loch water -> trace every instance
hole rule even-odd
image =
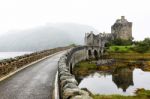
[[[0,52],[0,60],[9,58],[13,58],[17,56],[22,56],[20,55],[29,54],[33,52]]]
[[[114,71],[113,73],[101,71],[97,71],[88,75],[85,77],[79,77],[77,78],[79,82],[79,87],[82,88],[86,88],[91,92],[94,94],[101,94],[110,95],[114,94],[127,95],[134,95],[135,90],[138,88],[142,88],[150,90],[150,72],[148,72],[144,71],[139,68],[131,68],[133,69],[126,67],[128,68],[121,68]]]

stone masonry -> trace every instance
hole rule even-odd
[[[122,16],[121,19],[117,19],[115,23],[113,23],[115,24],[111,26],[111,33],[107,33],[103,32],[105,33],[100,33],[96,35],[91,31],[90,33],[85,33],[85,45],[90,46],[98,46],[102,49],[104,48],[105,44],[106,43],[110,41],[110,40],[117,39],[131,40],[133,39],[132,36],[132,22],[128,22],[125,18],[126,17]]]
[[[122,16],[121,19],[117,19],[115,23],[114,22],[114,26],[113,24],[111,28],[111,33],[113,34],[115,38],[118,38],[126,40],[132,40],[132,22],[128,22],[125,18],[126,17]]]
[[[70,48],[70,46],[66,47],[60,47],[52,49],[45,50],[37,52],[31,53],[32,54],[27,54],[20,56],[18,56],[14,58],[5,59],[0,61],[0,77],[4,76],[10,73],[11,72],[12,72],[24,66],[40,59],[55,53],[60,51],[65,50]]]
[[[58,63],[58,79],[59,93],[60,99],[92,99],[92,97],[91,97],[89,92],[85,90],[81,89],[78,87],[78,83],[76,79],[75,78],[75,77],[72,72],[75,65],[76,64],[81,61],[84,60],[91,58],[89,57],[89,53],[88,53],[90,49],[90,51],[92,56],[94,56],[95,51],[97,52],[98,56],[100,55],[99,50],[100,50],[98,46],[78,46],[76,47],[75,47],[69,50],[61,57]],[[96,59],[96,56],[95,57]]]

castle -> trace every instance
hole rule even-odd
[[[96,35],[92,32],[88,33],[85,33],[85,45],[92,46],[101,46],[99,47],[104,48],[105,44],[106,43],[111,40],[117,39],[132,40],[132,22],[128,22],[127,19],[126,20],[124,16],[121,16],[121,19],[117,19],[115,23],[111,26],[111,33],[100,33]]]
[[[122,17],[121,15],[121,19],[116,20],[116,23],[115,21],[114,25],[111,26],[111,32],[114,36],[115,38],[119,38],[127,40],[132,40],[132,22],[128,22],[123,15]]]

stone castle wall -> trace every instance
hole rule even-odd
[[[118,39],[118,38],[126,40],[130,40],[134,39],[132,37],[132,22],[128,22],[125,18],[126,17],[122,16],[121,19],[116,20],[116,23],[115,21],[114,25],[111,26],[111,33],[100,33],[96,35],[92,32],[88,33],[85,33],[85,45],[92,46],[98,46],[102,48],[104,48],[105,44],[106,43],[110,41],[111,40]]]
[[[122,18],[117,20],[115,24],[113,26],[112,24],[111,31],[112,35],[113,34],[115,38],[120,38],[121,39],[128,40],[132,39],[132,22],[128,22],[124,17],[123,15]]]

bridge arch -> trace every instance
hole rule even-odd
[[[73,71],[72,63],[70,63],[70,68],[69,66],[70,70],[70,72],[72,75]]]
[[[75,90],[69,87],[70,88],[70,90],[67,90],[66,90],[68,87],[64,88],[60,87],[63,86],[69,86],[66,84],[70,84],[70,83],[75,86],[77,86],[76,83],[72,82],[68,82],[70,79],[71,78],[75,80],[76,82],[76,80],[73,75],[72,76],[74,65],[75,67],[77,63],[81,61],[85,60],[91,57],[92,58],[99,58],[99,50],[100,50],[99,46],[79,46],[72,48],[72,49],[62,56],[62,59],[61,57],[58,65],[59,68],[57,69],[61,72],[57,72],[62,74],[60,76],[59,74],[58,80],[59,80],[58,84],[60,85],[59,89],[61,94],[60,95],[66,99],[70,98],[70,96],[72,97],[76,97],[74,96],[79,95],[75,93],[80,92],[81,88],[80,90],[80,87],[78,91],[73,91]],[[69,91],[71,90],[74,94],[67,96],[69,95],[67,95],[63,93],[64,89],[65,90],[67,91],[65,92],[71,92]],[[66,83],[61,83],[63,84],[59,83],[65,80],[64,79],[60,79],[65,76],[65,79]],[[87,99],[91,99],[89,95],[85,95],[83,96],[89,97],[89,98]],[[60,65],[62,64],[67,64],[65,65]],[[68,68],[69,66],[69,70],[68,72]],[[64,61],[65,60],[67,61]],[[72,75],[69,75],[70,74]]]
[[[94,56],[97,61],[99,57],[98,51],[96,50],[94,50]]]
[[[92,52],[89,48],[88,53],[88,57],[91,58],[92,56]]]

